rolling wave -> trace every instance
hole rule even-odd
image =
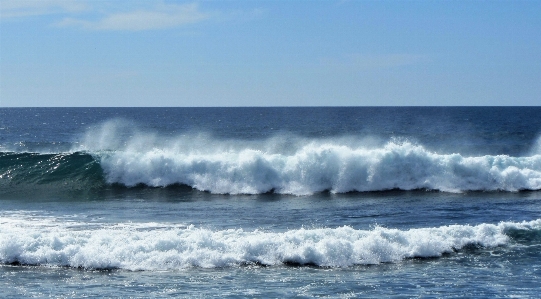
[[[422,189],[455,192],[478,190],[489,191],[504,191],[537,190],[541,189],[541,154],[529,157],[491,156],[465,157],[459,154],[440,154],[429,151],[422,146],[406,142],[390,142],[382,147],[376,148],[351,147],[332,143],[314,143],[303,146],[291,153],[272,153],[250,148],[235,150],[211,152],[183,152],[168,148],[155,148],[145,151],[116,151],[100,156],[100,162],[109,183],[120,183],[130,187],[141,183],[150,186],[165,186],[173,184],[185,184],[197,189],[222,194],[256,194],[270,192],[299,195],[305,195],[325,191],[340,193],[355,191],[379,191],[395,189],[406,190]]]
[[[0,152],[0,184],[4,187],[18,188],[30,185],[69,186],[75,189],[102,188],[107,185],[118,184],[130,187],[141,185],[152,187],[163,187],[173,185],[186,185],[198,190],[221,194],[258,194],[272,192],[283,194],[306,195],[326,191],[335,193],[415,189],[437,190],[447,192],[541,190],[541,155],[518,157],[503,155],[490,155],[469,157],[458,154],[442,154],[431,151],[420,145],[405,141],[391,141],[381,146],[369,147],[347,144],[336,141],[318,141],[300,142],[288,148],[273,149],[245,141],[211,142],[188,138],[182,141],[190,146],[180,146],[176,143],[159,143],[120,147],[112,150],[95,149],[78,152],[50,154]]]
[[[379,227],[368,230],[360,230],[349,227],[310,229],[294,229],[283,232],[251,231],[240,229],[219,230],[164,224],[125,224],[90,226],[80,223],[59,222],[49,219],[22,219],[14,217],[2,217],[0,221],[0,263],[9,264],[64,266],[89,269],[170,270],[195,267],[210,268],[249,265],[312,265],[326,267],[344,267],[402,261],[409,258],[426,258],[437,257],[469,247],[492,247],[508,245],[513,241],[513,236],[533,232],[538,235],[541,230],[541,219],[528,222],[503,222],[498,224],[458,225],[402,230]]]

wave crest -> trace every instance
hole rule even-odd
[[[265,140],[217,139],[210,135],[200,134],[173,136],[142,132],[133,124],[120,121],[110,121],[90,130],[71,152],[62,154],[0,153],[0,185],[13,187],[3,189],[17,190],[17,186],[51,184],[84,190],[118,184],[130,187],[138,185],[157,187],[176,185],[185,185],[198,190],[221,194],[258,194],[272,192],[284,194],[305,195],[326,191],[335,193],[414,189],[436,190],[448,192],[541,190],[541,154],[519,157],[504,155],[465,156],[459,153],[440,153],[432,151],[420,144],[397,138],[386,142],[373,138],[341,137],[325,139],[312,139],[289,135],[279,135]]]
[[[526,157],[512,157],[505,155],[491,156],[465,157],[459,154],[439,154],[428,150],[422,146],[407,142],[391,141],[381,147],[353,147],[331,142],[311,142],[290,152],[272,152],[250,147],[222,149],[214,151],[210,149],[185,151],[172,147],[153,148],[148,150],[118,150],[98,155],[108,183],[120,183],[130,187],[141,183],[150,186],[166,186],[174,184],[184,184],[200,190],[223,194],[258,194],[272,191],[278,193],[304,195],[327,190],[337,193],[356,191],[378,191],[396,189],[406,190],[423,189],[451,192],[472,191],[512,191],[541,189],[541,155]]]

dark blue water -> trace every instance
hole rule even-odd
[[[165,297],[470,297],[485,298],[538,296],[541,271],[541,117],[540,107],[449,107],[323,108],[18,108],[0,109],[0,279],[2,297]]]

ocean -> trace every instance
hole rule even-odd
[[[541,298],[541,107],[251,107],[242,108],[0,108],[0,298],[48,298],[97,297],[134,298],[167,297],[210,298]]]

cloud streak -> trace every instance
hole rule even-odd
[[[201,11],[196,3],[190,3],[192,4],[170,5],[161,4],[151,9],[141,9],[129,12],[113,13],[105,16],[97,20],[91,20],[72,18],[66,18],[55,25],[64,27],[71,26],[81,27],[85,29],[92,30],[127,31],[138,31],[162,29],[172,28],[188,24],[200,22],[210,18],[210,14]]]
[[[3,21],[32,17],[54,15],[53,25],[57,27],[75,27],[90,30],[117,31],[137,31],[167,29],[200,22],[208,19],[214,14],[201,11],[197,3],[171,4],[160,2],[143,2],[135,1],[130,3],[131,9],[126,10],[125,6],[121,7],[115,3],[66,0],[2,0],[0,4],[0,16]]]
[[[0,4],[0,17],[3,19],[10,19],[24,17],[57,14],[73,13],[86,10],[88,7],[84,2],[71,0],[3,0]]]

